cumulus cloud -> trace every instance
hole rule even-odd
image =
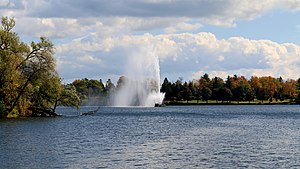
[[[250,20],[258,17],[275,8],[282,8],[294,10],[299,10],[300,5],[297,0],[267,0],[263,1],[257,0],[232,0],[220,1],[198,0],[126,0],[122,1],[114,0],[109,1],[99,0],[50,0],[0,0],[0,15],[15,17],[17,21],[16,29],[21,35],[38,37],[45,36],[52,38],[65,38],[70,36],[75,37],[85,36],[91,32],[97,32],[98,38],[104,38],[110,36],[118,36],[121,34],[139,34],[140,32],[163,31],[167,33],[189,32],[198,31],[206,24],[231,27],[236,25],[236,21],[241,20]]]
[[[208,72],[213,75],[224,76],[236,74],[248,76],[254,75],[259,76],[269,75],[274,76],[281,76],[285,78],[298,78],[299,67],[300,63],[300,46],[290,43],[281,44],[267,40],[252,40],[240,37],[233,37],[226,39],[219,39],[212,33],[203,32],[195,34],[190,33],[154,35],[150,34],[138,35],[126,35],[118,37],[105,39],[92,43],[83,39],[78,40],[68,44],[58,46],[57,55],[67,55],[70,51],[74,59],[74,65],[82,64],[85,65],[80,58],[92,60],[97,59],[102,61],[98,63],[94,62],[94,73],[109,72],[117,76],[114,72],[122,73],[125,67],[126,59],[129,58],[132,50],[141,48],[150,50],[142,50],[145,52],[140,54],[141,58],[149,55],[147,52],[156,54],[160,59],[160,63],[162,72],[162,76],[170,75],[174,72],[180,72],[174,75],[179,76],[183,76],[191,78],[199,78],[201,73]],[[71,59],[68,57],[60,59],[65,60]],[[81,56],[89,56],[87,58]],[[112,71],[112,66],[115,69]]]
[[[68,78],[117,76],[122,74],[126,59],[135,48],[145,48],[159,56],[163,75],[180,76],[196,78],[203,72],[210,72],[216,75],[238,74],[245,75],[270,75],[297,78],[300,65],[299,46],[289,43],[280,44],[272,41],[264,40],[253,40],[241,37],[233,37],[225,39],[219,39],[212,33],[203,32],[196,34],[206,25],[233,27],[241,20],[252,20],[274,9],[280,9],[296,11],[300,9],[300,4],[298,0],[221,0],[125,0],[121,1],[117,0],[106,1],[102,0],[50,0],[0,0],[0,15],[5,16],[11,16],[16,18],[17,22],[16,30],[21,36],[30,37],[45,36],[56,39],[56,56],[58,61],[59,71],[63,76]],[[141,58],[148,55],[141,54]]]
[[[62,38],[70,36],[76,37],[77,36],[82,36],[87,33],[90,29],[90,27],[88,26],[81,25],[76,19],[54,18],[16,18],[16,30],[19,34],[34,37],[39,37],[44,36],[52,38]],[[97,22],[94,22],[94,25],[97,25]],[[24,26],[26,25],[31,25],[29,26]]]
[[[242,0],[244,1],[236,0],[213,1],[209,0],[122,0],[124,1],[114,0],[107,1],[103,0],[63,0],[50,0],[0,0],[0,12],[2,15],[6,15],[18,17],[43,18],[71,18],[79,20],[83,18],[119,17],[124,18],[130,17],[139,18],[146,18],[147,22],[140,23],[136,22],[141,28],[144,24],[148,28],[152,25],[148,18],[154,23],[156,19],[160,22],[162,18],[186,18],[191,18],[198,19],[199,24],[207,24],[227,26],[234,26],[237,20],[250,20],[260,16],[274,8],[283,8],[295,10],[300,10],[300,4],[298,0]],[[187,27],[187,25],[181,25],[181,27]],[[165,27],[169,27],[168,23]]]
[[[202,27],[202,25],[198,23],[193,23],[195,24],[191,23],[181,22],[177,24],[169,27],[165,28],[165,32],[168,33],[170,33],[183,32],[196,30]]]

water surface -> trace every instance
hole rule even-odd
[[[65,117],[51,118],[30,118],[6,120],[0,120],[0,168],[300,168],[300,106],[294,105],[272,105],[248,106],[192,106],[152,108],[125,108],[101,107],[99,111],[93,115],[87,116],[80,116],[76,110],[62,107],[58,110]],[[96,109],[95,107],[84,107],[79,111],[86,111]]]

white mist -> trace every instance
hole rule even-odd
[[[143,47],[135,50],[127,56],[126,71],[125,75],[126,79],[125,81],[117,91],[114,97],[114,101],[113,106],[134,106],[153,107],[157,104],[162,104],[164,97],[164,93],[160,93],[160,76],[159,59],[153,47]]]

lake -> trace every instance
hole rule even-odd
[[[57,109],[65,117],[47,118],[28,118],[0,120],[0,168],[114,168],[300,168],[300,105],[240,105],[238,106],[173,106],[157,108],[147,108],[131,107],[127,108],[115,107],[101,107],[94,115],[80,116],[77,110],[61,107]],[[80,111],[87,111],[96,109],[98,107],[82,107]]]

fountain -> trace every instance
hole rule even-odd
[[[113,100],[113,106],[134,106],[153,107],[156,105],[161,105],[163,101],[164,97],[164,93],[160,93],[160,76],[159,59],[154,49],[150,49],[145,47],[146,48],[140,48],[129,54],[128,57],[126,67],[126,77],[122,77],[119,79],[118,86],[116,93]]]

